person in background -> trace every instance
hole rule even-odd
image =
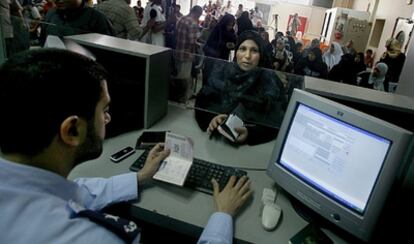
[[[166,19],[161,6],[162,3],[161,0],[153,0],[148,2],[144,10],[144,15],[142,23],[143,26],[146,26],[150,20],[155,20],[155,23],[142,39],[146,43],[155,45],[160,46],[165,46],[165,41],[164,32],[166,24]]]
[[[323,62],[322,57],[322,52],[319,47],[315,47],[309,51],[307,57],[302,57],[296,65],[295,68],[295,74],[302,75],[310,76],[323,79],[326,79],[328,75],[328,70],[327,65]]]
[[[259,33],[261,37],[262,37],[265,42],[265,47],[266,53],[272,54],[273,52],[273,47],[270,42],[270,40],[269,33],[266,31],[264,31]]]
[[[183,16],[180,11],[181,7],[180,5],[173,5],[173,10],[172,14],[170,14],[166,23],[165,30],[165,42],[166,42],[165,46],[170,48],[175,49],[176,45],[176,26],[178,22]]]
[[[355,70],[356,74],[366,71],[367,67],[364,62],[364,53],[360,52],[355,56],[354,60],[355,66]]]
[[[326,51],[323,55],[323,59],[326,64],[327,64],[328,68],[328,70],[330,70],[336,65],[339,63],[343,54],[342,48],[341,48],[340,44],[336,42],[332,42],[328,51]]]
[[[114,33],[109,20],[102,13],[95,9],[88,7],[85,0],[56,0],[56,9],[50,9],[47,14],[41,27],[40,44],[43,45],[48,35],[54,35],[61,37],[71,35],[90,33],[98,33],[108,35],[114,35]]]
[[[210,22],[208,27],[203,29],[199,38],[198,37],[198,42],[199,42],[204,45],[207,41],[216,25],[217,25],[217,20],[214,18],[212,18]]]
[[[238,8],[235,15],[236,19],[238,19],[244,11],[243,9],[243,5],[241,3],[240,5],[239,3]]]
[[[179,94],[178,97],[179,102],[185,102],[192,96],[192,92],[193,84],[191,74],[192,66],[194,59],[194,55],[196,51],[196,42],[198,37],[199,31],[198,21],[202,13],[202,7],[195,5],[190,11],[189,15],[183,17],[178,21],[176,31],[176,42],[175,59],[175,63],[177,71],[177,76],[174,78],[183,82],[183,85],[179,87],[184,87],[184,91],[183,94]]]
[[[203,50],[205,55],[210,57],[217,58],[225,60],[228,60],[230,51],[233,49],[236,41],[236,36],[234,32],[235,19],[233,15],[226,14],[218,23],[211,34]]]
[[[293,48],[294,48],[295,52],[293,52],[293,64],[295,65],[299,62],[300,58],[304,55],[302,54],[303,52],[303,43],[301,42],[297,42]]]
[[[233,7],[230,0],[226,2],[228,3],[223,7],[222,7],[221,11],[221,15],[225,16],[223,15],[228,14],[233,14]]]
[[[312,39],[310,44],[306,47],[304,49],[302,53],[303,55],[303,57],[307,57],[309,52],[314,48],[316,48],[314,47],[320,48],[320,40],[317,38],[313,38],[315,39]]]
[[[365,53],[364,62],[365,64],[368,68],[372,68],[373,66],[374,61],[374,57],[373,50],[371,49],[367,49]]]
[[[357,85],[357,76],[358,72],[357,69],[357,65],[355,61],[356,57],[350,54],[344,54],[346,55],[342,55],[340,62],[336,65],[329,71],[328,78],[330,80],[339,82],[352,85]]]
[[[143,35],[144,35],[151,29],[155,22],[155,20],[148,21],[146,26],[142,28],[139,26],[137,17],[135,11],[130,6],[130,0],[107,0],[97,5],[95,9],[102,13],[111,21],[115,36],[120,38],[132,40],[139,41]]]
[[[181,18],[183,17],[183,15],[180,11],[181,9],[181,5],[177,4],[176,3],[174,10],[174,11],[177,21]]]
[[[292,53],[286,49],[286,39],[282,37],[281,37],[277,39],[276,43],[276,47],[275,54],[272,61],[273,62],[273,66],[275,70],[285,72],[292,72],[293,68],[292,57],[293,59]]]
[[[343,52],[343,54],[350,54],[354,56],[355,56],[357,52],[356,51],[353,45],[354,45],[354,44],[353,40],[349,40],[342,48]]]
[[[386,77],[384,81],[384,90],[388,92],[389,90],[389,83],[391,82],[395,84],[397,84],[406,58],[405,54],[401,52],[401,46],[400,42],[396,39],[394,38],[390,38],[386,43],[386,50],[380,60],[380,62],[387,64],[388,68],[388,73],[387,71]]]
[[[257,7],[259,6],[255,6],[255,7],[251,14],[250,15],[250,19],[251,17],[254,26],[256,27],[259,20],[261,23],[263,20],[263,12]]]
[[[254,30],[253,24],[249,17],[249,13],[246,11],[245,11],[241,13],[240,17],[237,18],[237,35],[239,35],[243,32],[247,30]]]
[[[105,135],[105,126],[112,120],[109,111],[110,98],[107,87],[107,72],[94,61],[81,55],[65,50],[42,48],[15,55],[0,67],[0,110],[8,119],[0,120],[0,146],[1,150],[0,167],[0,206],[3,210],[0,222],[0,243],[12,243],[16,244],[37,243],[81,244],[86,243],[139,243],[140,235],[138,226],[132,221],[100,212],[105,207],[115,203],[136,200],[141,187],[152,179],[160,164],[169,154],[162,144],[158,144],[151,150],[143,168],[137,173],[128,173],[106,178],[83,178],[72,181],[66,179],[70,171],[77,165],[100,156],[103,150],[103,142]],[[233,175],[220,193],[217,181],[212,180],[214,192],[213,197],[217,211],[210,218],[200,238],[198,243],[231,243],[233,236],[233,217],[251,195],[250,182],[245,176],[237,180]]]
[[[2,31],[2,36],[4,39],[6,51],[6,59],[8,56],[9,58],[12,53],[13,46],[13,28],[10,15],[10,10],[11,0],[4,0],[0,2],[0,31]]]
[[[230,52],[234,48],[236,40],[236,35],[234,30],[235,20],[233,15],[226,14],[226,15],[222,17],[211,33],[206,43],[203,48],[203,52],[206,57],[204,60],[204,67],[202,71],[203,83],[205,83],[208,75],[212,70],[216,59],[229,60],[229,56]]]
[[[359,86],[363,86],[362,87],[374,89],[380,91],[384,91],[384,82],[388,70],[388,66],[384,63],[377,63],[371,71],[371,72],[366,71],[359,74],[360,79]]]
[[[138,23],[141,24],[143,17],[144,8],[143,8],[141,4],[141,0],[138,0],[136,4],[137,5],[133,7],[133,8],[137,17]]]
[[[272,140],[276,137],[278,130],[274,127],[278,128],[283,117],[285,106],[287,102],[285,96],[284,87],[281,81],[276,75],[274,71],[270,70],[271,66],[270,56],[266,51],[265,43],[259,34],[254,31],[245,31],[238,38],[236,46],[236,54],[233,62],[216,62],[212,71],[208,74],[207,81],[198,94],[196,100],[196,107],[202,109],[196,109],[195,117],[200,129],[209,133],[214,133],[219,125],[226,119],[229,114],[234,114],[250,126],[245,126],[235,129],[239,134],[235,142],[237,144],[245,144],[254,145]]]
[[[292,36],[296,36],[296,34],[299,29],[301,25],[301,23],[300,19],[298,15],[298,13],[295,13],[291,19],[288,25],[288,30],[290,30]]]

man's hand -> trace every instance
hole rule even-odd
[[[168,150],[164,150],[164,145],[163,143],[159,143],[150,151],[145,163],[144,167],[139,171],[137,175],[139,184],[142,184],[151,179],[153,176],[157,171],[161,162],[169,155],[170,151]]]
[[[239,133],[239,135],[236,139],[235,142],[236,140],[236,142],[241,144],[246,142],[248,135],[248,131],[246,127],[237,127],[233,129],[238,133]]]
[[[217,211],[226,213],[232,216],[236,216],[235,215],[239,209],[246,201],[251,195],[252,191],[250,189],[250,185],[251,181],[245,176],[241,177],[236,183],[236,176],[231,176],[225,188],[219,193],[219,186],[216,180],[212,178],[212,182],[214,191],[213,196],[214,196],[215,206]]]
[[[228,116],[225,114],[221,114],[219,115],[218,115],[212,119],[207,130],[208,133],[212,133],[213,131],[217,129],[217,127],[221,124],[226,120]]]

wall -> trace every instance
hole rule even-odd
[[[376,53],[376,62],[380,58],[382,54],[385,50],[385,44],[387,39],[391,37],[395,22],[398,17],[411,18],[413,14],[414,10],[414,5],[407,5],[405,0],[379,0],[378,7],[374,19],[386,19],[385,23],[384,28],[377,52]],[[368,4],[371,4],[370,11],[372,11],[374,6],[375,0],[354,0],[353,9],[357,10],[361,10],[366,11]]]
[[[413,83],[412,78],[414,75],[414,41],[412,40],[411,40],[407,54],[406,52],[407,58],[405,63],[400,78],[400,83],[397,88],[396,93],[403,95],[414,97],[414,81]]]
[[[353,6],[353,0],[334,0],[333,2],[333,6],[331,7],[335,8],[335,7],[352,8]]]
[[[323,24],[324,16],[326,9],[324,8],[293,4],[285,3],[275,3],[272,7],[270,16],[277,14],[279,15],[278,30],[284,32],[285,32],[288,24],[289,15],[296,13],[300,16],[307,17],[308,20],[304,35],[305,38],[310,39],[318,37],[319,39],[320,34]],[[269,20],[269,24],[273,21]],[[274,26],[274,23],[271,24]]]
[[[368,7],[368,5],[370,6],[369,11],[371,12],[373,8],[375,0],[354,0],[353,3],[352,9],[362,11],[366,11]]]

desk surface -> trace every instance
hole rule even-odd
[[[169,105],[168,115],[153,126],[150,130],[169,130],[173,132],[191,137],[194,142],[194,153],[195,157],[222,164],[236,167],[262,169],[262,171],[248,171],[248,175],[252,182],[252,187],[254,191],[253,198],[239,214],[235,220],[235,238],[252,243],[288,243],[290,238],[307,224],[293,209],[288,199],[282,193],[277,195],[277,203],[284,211],[278,227],[273,232],[268,232],[263,229],[260,222],[261,200],[262,191],[264,187],[272,187],[274,183],[266,174],[265,170],[272,152],[274,141],[253,147],[245,145],[236,148],[221,140],[209,139],[206,133],[199,129],[194,118],[194,111],[173,105]],[[185,223],[189,226],[180,229],[200,229],[204,227],[210,216],[214,212],[214,208],[212,196],[204,193],[157,182],[154,183],[141,192],[139,201],[133,204],[138,213],[146,212],[145,216],[135,216],[149,222],[165,225],[171,229],[171,220],[178,221],[177,223]],[[69,176],[70,179],[81,177],[106,177],[129,172],[129,167],[139,156],[142,151],[138,151],[134,155],[116,164],[109,160],[109,155],[126,146],[135,146],[136,140],[142,131],[134,131],[104,141],[104,152],[98,159],[81,164],[74,169]],[[337,243],[345,243],[328,231],[324,231]],[[173,228],[180,228],[178,225]]]

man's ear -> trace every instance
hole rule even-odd
[[[83,142],[86,129],[87,125],[85,121],[77,116],[70,116],[65,119],[61,124],[60,129],[60,137],[63,142],[64,143],[70,146],[77,146],[81,144]]]

